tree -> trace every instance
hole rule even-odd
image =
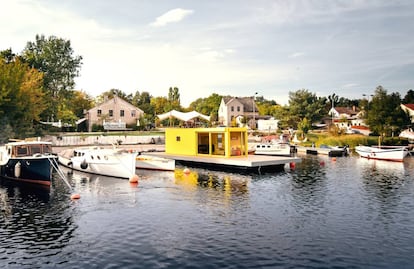
[[[36,35],[36,40],[33,42],[28,42],[22,54],[22,56],[29,65],[31,67],[35,68],[44,74],[43,79],[43,88],[48,105],[48,108],[42,116],[45,119],[52,115],[57,115],[59,105],[67,91],[72,90],[75,84],[74,80],[79,74],[82,58],[81,56],[75,56],[69,40],[66,40],[52,36],[47,38],[43,35]]]
[[[172,88],[171,86],[169,89],[168,96],[167,101],[168,99],[168,106],[167,111],[173,110],[173,109],[177,110],[181,110],[180,97],[179,89],[176,87]]]
[[[6,126],[5,130],[9,125],[12,129],[14,134],[21,138],[34,134],[33,121],[40,121],[40,115],[46,107],[46,104],[44,100],[44,94],[42,90],[43,78],[43,74],[34,68],[30,68],[27,64],[23,63],[17,58],[10,62],[0,61],[0,121]]]
[[[204,98],[199,98],[195,101],[192,102],[189,107],[190,110],[194,110],[205,115],[209,115],[212,122],[218,120],[218,111],[220,106],[221,100],[223,96],[214,93],[209,96],[210,97]]]
[[[414,102],[414,92],[411,88],[406,94],[402,101],[403,104],[413,104]]]
[[[97,98],[98,103],[104,102],[105,98],[111,99],[115,97],[113,96],[117,96],[130,103],[132,103],[133,98],[132,94],[127,94],[121,90],[112,88],[108,91],[106,91],[99,95]]]
[[[310,123],[310,124],[314,123],[322,119],[326,112],[325,109],[325,105],[326,101],[325,98],[319,98],[314,94],[305,89],[302,89],[295,92],[289,92],[289,113],[291,117],[296,117],[299,119],[293,127],[297,127],[298,122],[302,121],[305,117]]]
[[[378,86],[376,89],[371,102],[370,103],[370,107],[367,118],[367,122],[370,127],[371,131],[379,135],[385,135],[390,136],[404,128],[410,124],[410,119],[406,112],[403,111],[400,106],[401,102],[400,93],[393,93],[388,95],[386,90],[381,86]]]

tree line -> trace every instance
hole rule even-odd
[[[167,96],[152,96],[149,91],[137,91],[133,94],[128,94],[118,89],[111,89],[94,98],[81,90],[75,90],[75,78],[79,76],[83,57],[74,53],[70,41],[53,36],[36,35],[35,41],[29,41],[21,53],[17,54],[10,49],[0,51],[0,123],[4,129],[0,135],[0,143],[9,138],[20,138],[43,135],[50,127],[41,123],[57,121],[57,120],[74,125],[75,121],[83,117],[85,112],[104,100],[104,96],[112,97],[116,95],[143,110],[146,114],[141,120],[140,128],[157,121],[156,115],[164,113],[173,109],[184,111],[195,110],[211,117],[213,125],[218,123],[218,111],[221,100],[224,96],[214,93],[206,98],[199,98],[191,103],[188,108],[181,107],[179,87],[169,87]],[[402,100],[398,92],[389,93],[382,86],[378,86],[371,97],[351,100],[334,94],[324,97],[320,97],[306,89],[289,92],[289,100],[288,105],[281,106],[274,100],[268,100],[261,96],[256,97],[256,101],[260,115],[270,115],[280,120],[279,127],[299,129],[306,132],[328,115],[329,109],[333,106],[357,107],[366,111],[366,122],[376,134],[388,134],[399,131],[411,125],[410,117],[400,107],[400,103],[414,103],[414,91],[409,89]]]

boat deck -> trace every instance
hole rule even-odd
[[[285,164],[296,163],[301,162],[301,158],[295,157],[273,156],[259,155],[237,156],[226,158],[219,156],[192,156],[168,154],[164,152],[148,152],[145,154],[174,159],[178,163],[183,165],[209,168],[215,170],[232,170],[235,172],[242,172],[244,171],[261,173],[267,171],[283,171]]]

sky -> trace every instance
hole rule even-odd
[[[389,93],[400,92],[402,99],[409,89],[414,89],[414,1],[310,0],[236,0],[119,0],[115,1],[89,0],[0,0],[0,50],[11,48],[14,53],[21,53],[28,41],[34,42],[36,34],[59,37],[70,41],[75,54],[83,57],[80,75],[76,80],[76,90],[82,90],[94,97],[111,89],[118,89],[128,94],[146,91],[153,96],[167,96],[169,87],[179,87],[182,105],[186,107],[198,98],[205,98],[214,93],[241,97],[258,95],[281,104],[288,104],[289,92],[306,89],[320,97],[334,94],[351,99],[359,99],[374,93],[376,87],[382,85]]]

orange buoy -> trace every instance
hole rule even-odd
[[[333,161],[335,162],[337,160],[336,157],[333,157],[332,160]]]
[[[186,168],[183,170],[183,173],[187,175],[190,174],[190,169]]]
[[[129,183],[138,183],[138,179],[139,179],[138,175],[134,175],[129,178]]]
[[[81,199],[80,198],[80,194],[76,193],[74,194],[72,194],[70,198],[73,200]]]

